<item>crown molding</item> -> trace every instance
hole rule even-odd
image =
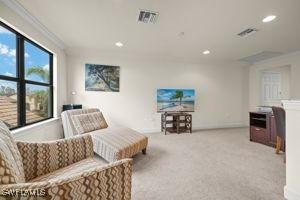
[[[16,0],[0,0],[0,2],[4,3],[5,5],[14,11],[19,15],[25,20],[32,25],[40,32],[46,37],[54,43],[61,49],[64,50],[66,46],[65,46],[64,42],[60,39],[46,27],[35,17],[27,10]]]

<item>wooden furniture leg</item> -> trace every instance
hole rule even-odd
[[[281,147],[282,142],[282,138],[278,136],[277,135],[276,141],[277,139],[276,144],[276,154],[279,154]]]
[[[161,114],[161,132],[163,132],[163,114]]]
[[[192,133],[192,115],[190,115],[190,133]]]
[[[146,155],[146,148],[142,150],[142,152],[145,156]]]

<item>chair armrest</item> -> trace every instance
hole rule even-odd
[[[124,159],[113,163],[92,169],[79,175],[52,182],[41,182],[17,184],[0,185],[0,200],[2,196],[9,199],[9,196],[3,196],[8,194],[8,192],[13,191],[26,191],[31,190],[39,192],[40,194],[44,194],[44,196],[38,198],[41,199],[53,200],[56,199],[71,199],[75,200],[88,199],[113,200],[131,200],[131,187],[132,165],[132,159]],[[23,199],[32,199],[32,197],[27,197]],[[14,198],[18,199],[20,195]]]
[[[94,156],[92,139],[90,135],[86,134],[67,139],[63,139],[54,141],[34,143],[24,142],[17,142],[18,148],[22,157],[22,161],[24,166],[25,177],[26,181],[28,181],[39,176],[49,173],[77,162],[86,158]]]
[[[65,111],[61,113],[62,123],[63,124],[64,136],[66,138],[75,137],[73,136],[78,135],[76,132],[76,131],[73,124],[72,125],[71,119],[68,113],[69,113],[69,111]]]

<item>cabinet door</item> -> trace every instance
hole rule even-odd
[[[268,145],[269,143],[269,135],[267,130],[263,128],[252,126],[251,127],[251,137],[252,141],[262,143]]]

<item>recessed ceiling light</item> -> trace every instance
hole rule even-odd
[[[114,44],[118,47],[123,47],[123,43],[119,42],[118,42]]]
[[[265,23],[273,21],[276,17],[275,15],[270,15],[266,17],[261,21]]]
[[[210,51],[208,50],[206,50],[202,53],[205,55],[210,54]]]

